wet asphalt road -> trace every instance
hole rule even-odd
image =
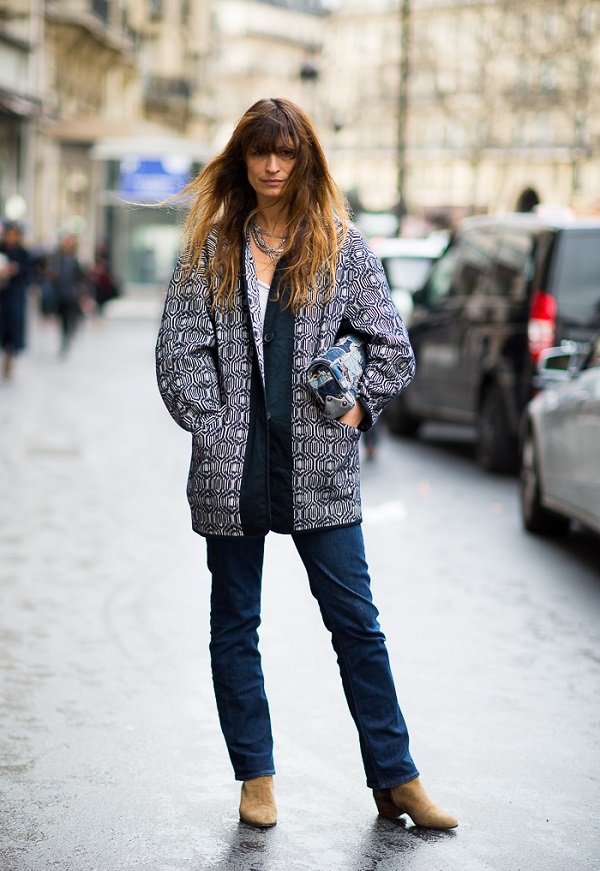
[[[290,540],[270,535],[266,558],[262,650],[275,733],[279,823],[273,830],[254,830],[238,822],[238,795],[217,723],[208,662],[208,583],[201,540],[190,531],[185,491],[189,438],[170,421],[154,387],[153,358],[157,305],[143,310],[123,300],[103,328],[87,327],[67,360],[58,360],[53,329],[38,327],[13,383],[0,385],[0,803],[0,871],[202,871],[392,871],[596,871],[600,866],[600,630],[600,544],[580,531],[564,542],[538,541],[521,532],[514,479],[489,477],[473,464],[467,434],[431,427],[421,442],[382,441],[377,460],[363,468],[364,529],[374,588],[417,763],[431,795],[459,817],[460,827],[452,833],[434,833],[377,818],[363,774],[353,725],[346,710],[333,653]]]

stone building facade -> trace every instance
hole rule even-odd
[[[181,188],[229,135],[236,121],[251,102],[260,97],[281,94],[310,107],[318,87],[317,65],[321,62],[327,9],[317,0],[0,0],[0,214],[23,218],[30,240],[50,248],[65,231],[79,234],[81,256],[89,262],[98,241],[109,243],[115,268],[130,287],[148,284],[163,285],[171,271],[180,233],[176,214],[158,204]]]
[[[242,112],[258,97],[283,95],[303,105],[312,116],[324,143],[334,175],[344,190],[370,210],[398,209],[398,170],[403,164],[405,205],[410,212],[427,218],[441,211],[455,217],[474,211],[512,209],[524,187],[534,188],[541,200],[570,205],[582,212],[600,211],[600,114],[596,108],[600,84],[600,0],[378,0],[0,0],[0,214],[24,218],[31,239],[50,246],[66,229],[79,231],[83,256],[89,258],[97,241],[105,238],[113,245],[117,268],[128,284],[163,283],[171,267],[179,231],[173,216],[155,205],[183,183],[224,143]],[[404,125],[399,112],[403,45],[408,68]],[[399,149],[399,129],[406,131]]]
[[[61,232],[78,232],[90,251],[97,224],[97,199],[96,168],[90,159],[90,147],[111,125],[116,129],[138,112],[133,38],[126,25],[124,0],[0,0],[0,70],[7,71],[7,40],[20,30],[20,71],[9,88],[20,113],[12,107],[13,125],[19,127],[19,135],[13,139],[6,170],[0,176],[0,208],[3,214],[12,217],[13,188],[21,195],[23,213],[15,216],[24,220],[29,236],[37,243],[50,246]],[[6,109],[0,109],[0,131]]]
[[[15,219],[21,219],[27,214],[28,204],[32,199],[35,173],[34,135],[37,121],[41,114],[43,101],[42,82],[42,31],[41,0],[0,0],[0,213]]]
[[[409,210],[427,215],[444,210],[456,216],[474,211],[513,209],[523,188],[534,187],[541,200],[572,206],[582,212],[600,211],[600,113],[596,107],[600,84],[600,0],[488,0],[410,0],[408,22],[408,102],[405,143],[406,203]],[[342,128],[331,140],[331,160],[345,184],[353,184],[366,205],[382,209],[393,207],[397,193],[401,0],[341,0],[331,20],[327,70],[331,92],[343,95],[338,106]]]
[[[526,4],[505,0],[493,3],[455,3],[424,1],[416,4],[412,44],[411,106],[408,151],[413,196],[424,207],[435,208],[441,205],[467,210],[512,209],[524,187],[534,187],[542,200],[572,206],[581,211],[600,210],[600,114],[596,108],[600,82],[600,3],[587,0],[533,0]]]

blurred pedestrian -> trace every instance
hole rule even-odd
[[[367,460],[370,462],[376,458],[376,452],[379,439],[379,425],[374,425],[364,432],[363,439],[365,444]]]
[[[26,340],[27,292],[30,276],[30,255],[23,245],[22,232],[18,224],[9,222],[5,228],[0,251],[4,254],[3,264],[0,268],[0,346],[3,353],[2,374],[5,379],[9,379],[12,375],[15,355],[25,348]]]
[[[260,100],[245,113],[226,146],[187,188],[195,198],[187,224],[186,245],[169,287],[157,345],[157,370],[160,392],[173,418],[194,436],[188,490],[194,531],[206,537],[208,566],[212,576],[210,653],[217,709],[237,781],[242,781],[240,818],[254,826],[274,826],[277,817],[273,786],[273,742],[258,645],[264,543],[268,531],[291,534],[336,650],[347,701],[358,730],[366,778],[381,814],[392,818],[408,812],[416,824],[432,828],[453,828],[457,821],[428,798],[410,754],[407,728],[398,704],[385,643],[372,599],[361,528],[358,449],[360,434],[374,423],[384,406],[411,381],[415,363],[405,328],[390,298],[382,267],[348,220],[344,201],[331,176],[315,131],[305,113],[287,100]],[[309,364],[347,330],[362,336],[368,355],[355,406],[336,421],[326,418],[313,401],[306,382]]]
[[[117,283],[111,271],[107,246],[101,244],[97,246],[95,253],[95,258],[94,263],[88,274],[88,278],[92,295],[96,306],[96,312],[99,316],[103,316],[105,304],[120,295],[120,291]]]
[[[58,250],[51,259],[49,267],[49,276],[54,292],[54,304],[59,320],[61,335],[61,353],[65,354],[68,350],[82,314],[81,306],[87,290],[85,273],[77,257],[77,237],[73,234],[66,234]]]
[[[52,259],[49,253],[45,249],[41,248],[32,254],[32,283],[36,286],[37,290],[38,307],[40,316],[45,319],[55,316],[57,307],[54,284],[51,273]]]

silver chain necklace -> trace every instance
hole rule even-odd
[[[252,219],[249,225],[253,240],[259,249],[273,261],[277,261],[284,251],[282,244],[287,240],[287,235],[273,234],[264,230]],[[279,240],[277,246],[270,246],[265,240],[265,236]]]

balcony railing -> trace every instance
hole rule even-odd
[[[186,101],[190,98],[192,91],[192,85],[190,79],[179,77],[151,76],[146,79],[145,88],[145,98],[147,102],[161,103]]]
[[[114,3],[109,0],[63,0],[59,3],[48,0],[45,10],[48,20],[54,24],[71,26],[75,25],[93,34],[97,39],[102,40],[118,51],[129,53],[133,50],[132,34],[127,26],[127,19],[122,15],[118,14]]]

